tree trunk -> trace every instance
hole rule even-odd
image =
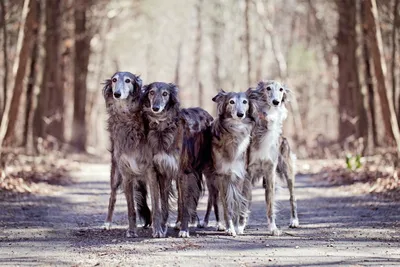
[[[338,69],[339,104],[338,106],[340,118],[339,125],[339,142],[344,143],[348,137],[352,136],[356,137],[360,136],[357,125],[357,120],[359,120],[358,107],[357,103],[359,103],[356,92],[359,91],[360,86],[358,76],[356,54],[357,45],[356,32],[356,16],[357,14],[356,1],[352,0],[336,0],[339,14],[337,41]]]
[[[32,123],[35,103],[34,89],[37,82],[38,74],[39,73],[38,69],[39,49],[40,49],[39,42],[39,34],[41,26],[41,0],[34,0],[36,3],[36,10],[37,8],[36,17],[36,22],[34,26],[33,34],[32,39],[33,37],[34,42],[31,59],[29,74],[27,89],[26,94],[26,104],[24,125],[23,134],[23,141],[22,145],[27,148],[28,153],[33,153],[33,146],[31,132]]]
[[[250,0],[245,0],[245,46],[247,62],[247,83],[248,85],[252,84],[251,75],[252,70],[251,61],[250,41],[250,27],[249,23],[250,15]]]
[[[8,74],[8,48],[7,44],[8,40],[7,29],[6,17],[7,11],[6,7],[5,0],[1,0],[0,2],[1,12],[1,21],[3,32],[3,48],[4,68],[3,89],[0,93],[1,94],[0,101],[0,124],[2,119],[7,100],[7,94]]]
[[[80,151],[85,151],[86,145],[87,133],[85,117],[86,113],[85,111],[87,91],[86,82],[90,52],[90,35],[87,26],[87,15],[86,11],[89,7],[87,1],[83,0],[77,0],[75,3],[75,11],[74,15],[75,25],[75,49],[74,92],[74,103],[73,124],[72,143],[74,147]]]
[[[397,147],[398,152],[400,152],[400,135],[399,128],[392,101],[390,101],[387,92],[388,87],[385,79],[386,73],[386,65],[384,57],[381,32],[380,31],[377,7],[375,0],[366,0],[362,1],[363,12],[364,12],[365,23],[368,29],[367,43],[373,59],[374,67],[377,83],[378,94],[379,94],[385,131],[387,137],[389,141],[394,141]]]
[[[196,4],[196,35],[194,53],[194,76],[195,84],[198,88],[199,100],[199,106],[203,106],[203,88],[201,84],[200,73],[200,61],[201,57],[202,37],[202,26],[201,21],[202,23],[201,17],[203,0],[198,0]]]
[[[46,52],[42,81],[41,91],[38,100],[38,105],[35,112],[34,125],[34,137],[47,138],[49,134],[57,140],[63,142],[64,140],[64,123],[63,119],[64,111],[64,94],[60,70],[61,68],[61,31],[62,27],[61,20],[61,0],[45,0],[45,22],[46,26],[45,41],[44,47]]]
[[[399,10],[398,12],[399,4],[400,0],[394,0],[393,16],[392,41],[392,53],[391,58],[392,60],[391,65],[392,87],[392,94],[393,106],[396,111],[400,109],[396,100],[399,98],[398,90],[396,90],[396,84],[397,86],[396,77],[396,70],[397,48],[397,41],[396,36],[399,18]],[[397,120],[399,121],[400,118],[397,113]],[[397,105],[397,109],[396,108]]]
[[[7,101],[0,128],[0,147],[1,147],[5,139],[9,139],[13,134],[17,119],[20,100],[22,95],[27,63],[32,52],[34,36],[33,32],[36,22],[36,1],[32,0],[25,0],[22,14],[21,25],[18,38],[15,62],[13,68],[13,78],[14,80],[11,88],[13,88],[12,95],[10,101]]]

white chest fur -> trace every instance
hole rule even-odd
[[[162,168],[166,168],[171,169],[174,171],[177,171],[178,169],[178,163],[176,159],[176,158],[171,155],[165,153],[165,152],[161,152],[154,155],[153,160],[155,164]]]
[[[215,163],[217,173],[226,174],[233,173],[237,177],[244,180],[246,173],[246,168],[244,154],[248,148],[250,141],[250,136],[246,136],[239,144],[237,148],[236,153],[232,160],[223,157],[219,151],[214,151]]]
[[[279,154],[279,138],[281,134],[282,130],[282,124],[287,116],[287,112],[286,107],[282,106],[277,108],[272,108],[266,112],[267,114],[268,126],[268,130],[262,138],[259,143],[257,147],[252,147],[250,151],[250,165],[258,161],[259,160],[264,161],[268,161],[276,162]]]
[[[137,175],[141,175],[144,173],[144,169],[143,166],[140,166],[135,155],[131,154],[123,154],[121,157],[121,161],[127,165],[130,169],[133,174]]]

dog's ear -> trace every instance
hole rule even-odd
[[[179,89],[178,88],[175,84],[171,83],[168,83],[169,87],[170,95],[167,107],[168,109],[173,108],[179,108],[179,104],[178,93]]]
[[[113,93],[112,90],[111,83],[112,83],[111,79],[107,79],[101,84],[104,84],[104,86],[102,90],[103,94],[103,96],[105,99],[106,100],[110,98],[110,96],[111,98]]]
[[[218,103],[226,94],[226,92],[222,89],[220,89],[217,95],[212,98],[212,101]]]
[[[135,77],[134,81],[132,81],[135,92],[141,93],[143,84],[142,82],[142,78],[141,80],[140,76],[135,76]]]
[[[254,121],[258,121],[259,117],[258,110],[257,101],[259,97],[258,94],[260,93],[252,88],[249,88],[245,93],[248,99],[249,105],[248,113],[247,115],[250,119]]]
[[[151,87],[148,85],[146,85],[141,88],[142,95],[141,93],[141,99],[140,101],[142,106],[144,106],[148,108],[150,108],[150,104],[149,97],[148,98],[149,92]]]
[[[284,87],[284,91],[282,99],[282,102],[285,103],[290,102],[291,94],[292,96],[292,91],[285,86]]]

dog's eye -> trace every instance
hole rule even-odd
[[[154,91],[150,91],[149,93],[150,95],[154,95],[156,93]]]
[[[267,90],[270,91],[271,91],[271,87],[267,87]]]
[[[130,83],[132,81],[130,79],[126,79],[125,82],[126,83]]]
[[[283,90],[283,88],[280,88],[281,93]]]
[[[231,104],[235,104],[235,101],[234,100],[230,100],[229,104],[230,103]]]
[[[117,78],[113,78],[112,81],[112,82],[116,83],[114,82],[117,82]]]
[[[243,104],[247,104],[249,102],[247,100],[243,100]]]
[[[168,95],[168,93],[167,92],[163,92],[163,94],[162,94],[164,97]]]

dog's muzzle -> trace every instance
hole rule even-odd
[[[152,110],[155,112],[158,112],[160,109],[160,107],[155,107],[157,106],[153,107],[152,106]]]
[[[244,117],[244,113],[238,112],[237,115],[239,118],[243,118]]]
[[[117,92],[113,92],[115,93],[113,94],[116,99],[117,97],[117,99],[121,97],[121,93]]]
[[[273,100],[272,102],[275,106],[279,105],[280,101],[276,100]]]

